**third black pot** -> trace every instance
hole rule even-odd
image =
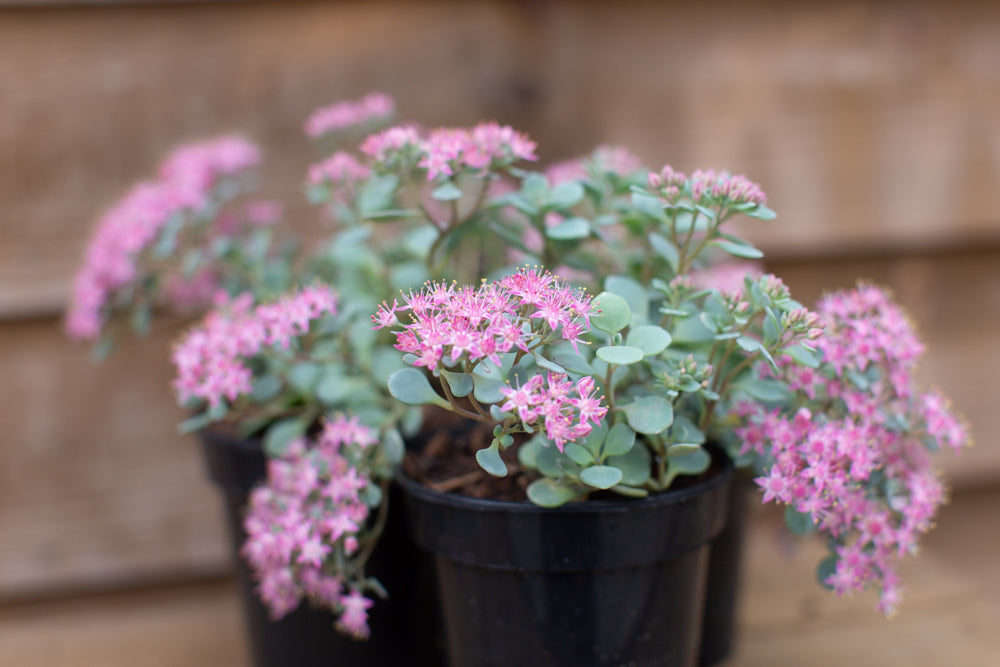
[[[445,663],[437,613],[436,592],[433,588],[433,564],[414,545],[406,534],[402,513],[403,505],[396,489],[391,492],[389,520],[382,537],[369,562],[369,573],[381,581],[392,597],[378,601],[370,611],[371,638],[366,642],[359,642],[338,633],[333,626],[335,618],[331,613],[311,608],[305,603],[280,621],[272,621],[254,589],[255,585],[249,565],[237,554],[246,537],[242,522],[248,495],[253,486],[266,477],[266,458],[258,440],[242,440],[212,431],[200,434],[209,474],[224,493],[225,508],[244,607],[253,663],[257,667],[329,667],[333,666],[368,667],[393,667],[404,664],[419,667],[439,667]]]
[[[535,667],[650,665],[692,667],[697,664],[710,542],[724,525],[733,470],[726,460],[709,479],[692,486],[641,499],[586,501],[550,510],[526,503],[482,500],[434,491],[406,477],[401,478],[409,527],[417,544],[434,555],[452,667],[507,667],[526,664]]]

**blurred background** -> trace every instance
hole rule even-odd
[[[929,349],[921,372],[927,383],[940,386],[969,420],[979,445],[958,457],[940,456],[958,498],[941,523],[950,521],[963,497],[975,498],[981,549],[1000,546],[991,487],[1000,489],[1000,390],[1000,121],[1000,3],[907,1],[775,2],[588,2],[568,0],[468,1],[189,2],[0,0],[0,427],[0,655],[50,656],[36,664],[92,664],[67,658],[71,641],[50,640],[39,620],[54,615],[69,629],[94,609],[117,609],[114,595],[167,590],[188,620],[230,613],[237,632],[235,607],[188,604],[219,589],[229,566],[218,499],[204,476],[195,442],[177,435],[167,350],[178,329],[160,326],[149,341],[128,342],[106,364],[93,364],[86,349],[64,339],[60,319],[70,280],[96,218],[177,143],[236,130],[265,147],[264,192],[282,198],[302,229],[318,224],[299,187],[314,156],[301,124],[317,106],[379,90],[395,96],[400,116],[433,126],[493,119],[516,126],[538,141],[543,162],[581,155],[599,143],[624,144],[652,166],[727,168],[761,183],[779,220],[743,228],[803,303],[862,277],[890,285],[915,319]],[[953,527],[936,543],[954,563],[977,545]],[[206,635],[203,652],[172,664],[228,664],[233,657]]]

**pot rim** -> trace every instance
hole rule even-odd
[[[542,507],[527,501],[517,501],[476,498],[452,492],[439,491],[422,484],[406,474],[401,465],[397,466],[394,480],[408,493],[427,503],[444,507],[524,514],[562,513],[567,514],[610,513],[637,509],[658,507],[679,503],[710,492],[716,488],[725,485],[735,473],[735,466],[727,455],[715,453],[712,449],[713,463],[709,471],[717,466],[721,468],[707,479],[687,487],[653,493],[643,499],[624,496],[614,499],[573,501],[557,507]]]

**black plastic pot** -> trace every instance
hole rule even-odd
[[[722,531],[712,542],[711,547],[708,579],[705,597],[705,609],[699,663],[700,667],[707,667],[720,663],[730,655],[736,638],[736,619],[740,594],[744,555],[745,527],[748,503],[753,484],[751,474],[739,470],[734,476],[730,494],[726,523]]]
[[[445,663],[436,596],[433,581],[433,564],[427,556],[417,549],[406,533],[399,491],[394,486],[389,498],[391,510],[383,535],[369,562],[369,573],[381,581],[391,596],[388,600],[378,600],[370,612],[371,639],[361,643],[338,633],[333,626],[335,618],[331,613],[310,608],[306,603],[280,621],[272,621],[256,594],[254,581],[248,565],[238,553],[246,537],[242,520],[249,492],[257,482],[266,478],[266,459],[258,440],[239,440],[211,431],[202,434],[203,449],[210,477],[221,487],[249,637],[253,664],[257,667],[393,667],[404,664],[422,667],[439,667]]]
[[[482,500],[437,492],[404,477],[399,480],[404,493],[408,525],[417,544],[434,554],[452,667],[558,667],[651,666],[692,667],[697,664],[710,541],[723,529],[733,471],[728,461],[706,482],[639,500],[629,499],[573,503],[553,510],[524,503]]]

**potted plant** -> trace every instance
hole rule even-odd
[[[88,266],[123,257],[125,269],[78,278],[71,330],[93,336],[134,306],[142,325],[172,274],[212,277],[214,307],[174,348],[179,398],[192,414],[183,429],[205,431],[211,473],[227,492],[231,525],[245,559],[242,572],[277,618],[305,597],[330,611],[319,624],[359,638],[374,633],[359,664],[395,664],[384,645],[404,639],[409,661],[440,665],[444,658],[422,642],[438,633],[413,622],[414,586],[440,577],[452,664],[509,664],[521,656],[541,664],[625,664],[634,659],[689,666],[698,660],[709,546],[725,525],[732,466],[755,469],[768,499],[791,503],[790,528],[827,531],[835,555],[821,567],[821,582],[841,592],[872,582],[895,596],[889,549],[909,547],[941,499],[916,446],[961,445],[966,435],[939,399],[916,393],[902,367],[871,341],[853,368],[833,341],[843,330],[874,338],[877,327],[856,317],[845,325],[824,305],[814,314],[795,302],[778,278],[743,269],[728,287],[704,273],[722,256],[758,260],[761,251],[732,234],[727,221],[736,216],[773,218],[760,187],[741,176],[702,170],[686,176],[668,167],[650,174],[628,151],[609,147],[538,173],[520,166],[535,159],[535,143],[509,127],[486,122],[474,127],[427,130],[405,124],[368,134],[356,151],[336,150],[309,169],[307,195],[337,222],[329,239],[309,246],[281,241],[257,224],[243,224],[218,241],[215,222],[240,189],[227,184],[257,159],[252,150],[220,163],[212,151],[161,172],[166,183],[190,170],[203,195],[179,206],[169,197],[140,199],[91,245]],[[373,129],[392,112],[391,102],[378,95],[321,110],[306,129],[325,146]],[[856,476],[835,479],[806,504],[801,489],[820,463],[835,471],[868,452]],[[911,535],[904,545],[862,531],[855,515],[830,517],[848,499],[856,511],[882,509],[882,533]],[[842,427],[844,443],[863,431],[869,447],[802,451],[796,446]],[[401,513],[422,549],[376,573],[379,554],[407,549]],[[327,632],[295,661],[334,659]],[[397,475],[407,497],[403,514],[390,480],[407,447],[413,449]],[[280,664],[301,641],[293,638],[257,664]],[[716,645],[699,650],[705,665],[726,654],[725,631]],[[264,607],[251,600],[255,636],[277,626],[263,622]],[[438,595],[429,596],[419,617],[432,624]],[[733,611],[706,616],[725,629]],[[479,592],[471,585],[484,571],[490,573]]]

